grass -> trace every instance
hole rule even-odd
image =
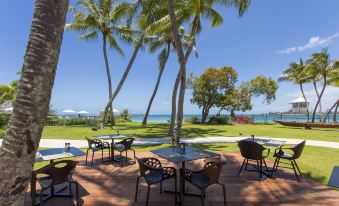
[[[319,129],[307,130],[300,128],[287,127],[275,124],[271,125],[201,125],[183,124],[182,137],[193,137],[216,136],[239,136],[240,132],[244,136],[249,136],[252,134],[256,136],[292,138],[311,140],[317,140],[339,142],[339,129],[333,129],[329,130]],[[43,131],[43,138],[58,139],[82,139],[87,136],[90,137],[103,134],[114,133],[118,131],[122,134],[131,134],[136,133],[138,137],[143,138],[167,137],[168,124],[156,123],[150,123],[145,126],[141,126],[141,123],[131,122],[127,123],[120,123],[112,129],[108,127],[94,132],[89,126],[46,126]]]
[[[307,176],[323,184],[327,184],[332,171],[333,167],[338,164],[339,160],[339,150],[337,149],[318,147],[310,146],[306,146],[301,157],[297,162],[303,175]],[[216,144],[192,144],[191,146],[199,148],[210,151],[239,152],[239,149],[236,143],[220,143]],[[161,144],[163,145],[141,146],[135,146],[136,152],[149,152],[156,149],[167,147],[170,145],[166,144]],[[39,162],[35,164],[34,169],[37,169],[49,163],[49,161],[45,161],[43,162]],[[274,161],[272,154],[275,148],[271,148],[271,154],[269,157],[270,160]],[[76,159],[76,157],[72,157],[71,159]]]

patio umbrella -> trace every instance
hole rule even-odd
[[[80,111],[76,113],[80,114],[88,114],[90,112],[84,111]]]
[[[66,113],[74,113],[76,112],[70,109],[67,109],[61,112]]]
[[[113,109],[114,114],[115,113],[119,113],[120,111],[114,108]],[[101,110],[101,112],[104,112],[104,110]]]

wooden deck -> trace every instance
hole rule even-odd
[[[279,170],[276,178],[262,181],[257,181],[257,173],[244,171],[238,179],[237,174],[241,164],[242,159],[239,153],[222,153],[228,163],[223,169],[220,180],[226,184],[227,206],[277,205],[322,205],[326,206],[335,205],[339,205],[339,192],[328,187],[315,182],[308,178],[302,177],[300,184],[296,181],[292,170],[287,169]],[[139,187],[138,202],[134,203],[135,186],[138,173],[138,166],[130,158],[128,164],[122,168],[117,164],[100,163],[99,152],[96,157],[97,159],[92,167],[85,165],[84,157],[77,159],[80,163],[75,172],[74,177],[80,184],[80,190],[81,204],[90,206],[99,205],[145,205],[146,193],[147,189],[143,179]],[[173,205],[174,199],[173,194],[163,193],[159,194],[159,184],[151,188],[149,205],[162,206]],[[206,194],[205,205],[223,205],[222,196],[222,190],[220,186],[216,185],[209,188]],[[75,201],[69,198],[52,198],[43,205],[65,206],[75,205]],[[200,199],[196,197],[185,196],[182,205],[189,205],[193,206],[200,205]],[[197,168],[203,166],[203,161],[199,160],[188,163],[186,167]],[[176,165],[158,157],[164,165],[174,166],[178,168],[181,165]],[[164,182],[163,190],[173,187],[173,181]],[[156,156],[151,153],[137,153],[137,157]],[[32,205],[27,191],[25,205]],[[194,191],[193,187],[189,186],[189,191]],[[272,166],[272,162],[268,162],[268,166]]]

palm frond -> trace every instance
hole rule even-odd
[[[107,38],[110,48],[115,50],[122,56],[124,56],[124,52],[123,51],[118,44],[116,40],[112,35],[108,35]]]

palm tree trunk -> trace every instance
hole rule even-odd
[[[333,118],[333,122],[337,122],[336,117],[339,105],[339,101],[337,101],[337,103],[336,107],[334,111]]]
[[[142,45],[144,39],[145,33],[143,32],[136,46],[129,62],[121,79],[117,87],[112,95],[109,100],[106,106],[105,107],[103,118],[103,122],[105,122],[107,116],[107,112],[110,106],[116,97],[119,93],[133,65],[135,59],[137,55],[139,50]]]
[[[307,123],[309,120],[309,111],[308,104],[305,93],[304,94],[303,84],[302,83],[298,84],[300,85],[300,89],[302,94],[305,101],[306,107],[307,119]]]
[[[174,131],[176,115],[176,108],[177,94],[180,81],[180,70],[179,70],[177,75],[173,90],[172,95],[172,103],[171,117],[169,130],[168,134],[172,137],[172,143],[173,145],[175,140],[174,137]]]
[[[335,108],[333,118],[334,123],[336,120],[336,113],[339,105],[339,101],[338,99],[328,111],[326,115],[325,114],[324,122],[326,122],[326,120],[333,109]]]
[[[315,82],[313,82],[313,85],[318,99],[320,95],[319,94],[317,87],[317,83]],[[319,111],[321,114],[322,110],[322,104],[320,99],[319,106]]]
[[[324,79],[323,87],[320,94],[319,95],[318,99],[313,111],[312,118],[312,123],[315,122],[315,117],[317,108],[320,102],[326,87],[327,83],[327,78],[326,74],[324,75],[323,76],[323,81]]]
[[[167,47],[167,50],[166,55],[164,60],[165,61],[161,63],[161,67],[159,72],[156,84],[153,92],[148,105],[145,115],[143,120],[142,125],[146,125],[147,124],[147,120],[151,106],[152,104],[158,89],[161,79],[165,66],[169,57],[170,49],[170,43]]]
[[[168,10],[170,18],[171,24],[172,33],[174,38],[175,47],[178,55],[178,59],[180,66],[180,85],[178,101],[178,105],[177,118],[175,131],[174,136],[177,145],[178,144],[179,144],[181,134],[181,130],[183,118],[183,109],[184,101],[186,86],[186,63],[183,49],[178,30],[178,27],[175,12],[174,4],[174,0],[168,0]]]
[[[0,152],[0,174],[1,178],[0,185],[0,199],[1,205],[24,205],[24,196],[30,180],[35,159],[36,152],[39,145],[43,127],[49,110],[49,105],[57,67],[68,6],[69,0],[54,1],[48,0],[35,0],[34,5],[34,10],[30,34],[24,58],[23,68],[18,91],[14,105],[14,109],[8,124],[8,128],[4,136]]]

